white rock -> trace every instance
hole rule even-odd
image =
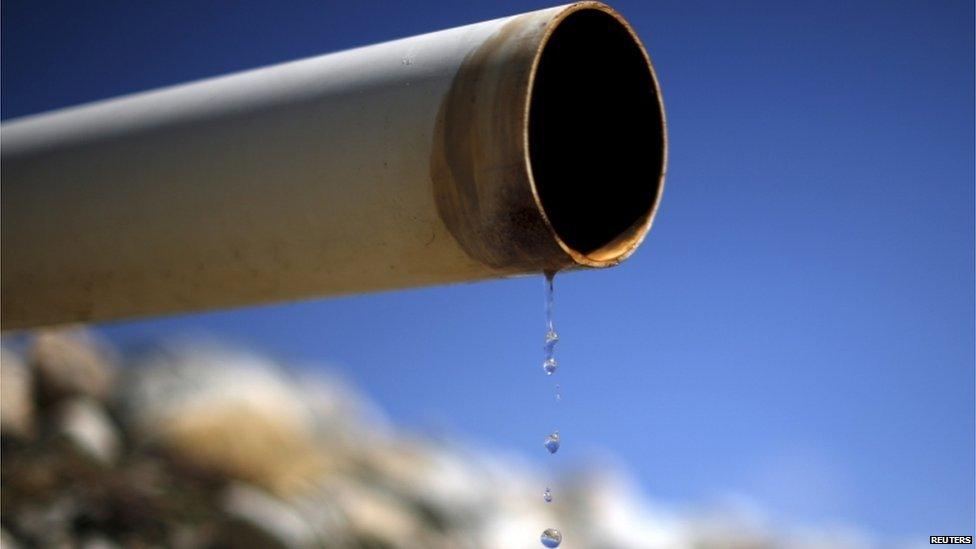
[[[77,450],[97,461],[107,465],[113,464],[119,453],[121,445],[118,432],[111,419],[98,402],[86,397],[76,397],[62,403],[59,407],[57,413],[57,425],[58,433],[70,441]]]
[[[266,539],[261,540],[253,539],[248,543],[252,546],[309,547],[317,545],[317,534],[315,530],[296,509],[285,502],[260,489],[241,483],[234,483],[223,493],[222,506],[225,515],[240,527],[242,522]]]
[[[404,501],[387,491],[353,478],[334,476],[323,480],[319,487],[321,497],[334,503],[344,517],[348,530],[357,536],[380,541],[384,546],[410,548],[430,547],[430,543],[425,543],[425,537],[429,534],[419,515]]]

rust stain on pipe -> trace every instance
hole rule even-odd
[[[441,106],[435,128],[432,147],[431,176],[438,214],[463,249],[473,258],[500,273],[553,272],[569,268],[614,266],[633,253],[642,241],[653,221],[663,188],[666,158],[666,132],[659,87],[649,58],[637,36],[623,18],[601,2],[584,2],[568,6],[554,17],[548,14],[531,13],[515,17],[464,59]],[[654,197],[645,210],[630,226],[595,250],[577,250],[562,238],[549,219],[533,175],[529,146],[530,116],[533,88],[545,46],[560,24],[568,17],[584,10],[607,15],[624,30],[642,57],[660,117],[658,127],[648,131],[660,131],[659,150],[650,153],[660,155],[660,168],[646,184],[654,188]],[[599,108],[599,104],[577,106],[581,108]]]
[[[536,55],[535,43],[540,43],[547,20],[526,13],[510,21],[463,62],[441,107],[435,128],[431,162],[431,177],[439,214],[457,241],[470,256],[501,273],[562,269],[568,265],[568,259],[556,242],[535,201],[525,159],[525,134],[527,105],[531,71]]]

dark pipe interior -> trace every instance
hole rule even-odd
[[[534,181],[544,210],[559,237],[571,248],[588,255],[609,244],[649,216],[658,197],[663,160],[664,127],[653,77],[640,47],[624,26],[609,14],[596,10],[581,10],[567,16],[552,33],[541,54],[532,92],[529,126],[529,151]]]

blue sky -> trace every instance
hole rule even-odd
[[[660,76],[670,127],[670,166],[664,200],[653,231],[637,254],[620,268],[558,276],[555,287],[563,404],[554,412],[550,383],[540,371],[544,287],[542,276],[116,324],[100,330],[127,349],[176,334],[207,333],[296,362],[326,363],[345,372],[402,424],[415,428],[459,433],[543,462],[542,437],[556,425],[563,434],[562,463],[613,453],[636,475],[651,496],[680,504],[703,505],[734,494],[753,498],[783,521],[837,521],[855,524],[885,537],[919,539],[932,534],[971,534],[974,529],[974,299],[974,7],[972,1],[906,2],[701,2],[695,1],[614,2],[643,38]],[[439,3],[326,2],[260,3],[134,2],[65,6],[5,0],[2,5],[2,115],[4,119],[122,94],[545,7],[542,2]]]

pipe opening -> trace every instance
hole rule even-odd
[[[666,139],[662,108],[653,73],[642,47],[623,22],[610,13],[597,9],[580,9],[561,20],[543,45],[534,77],[530,107],[528,131],[529,159],[537,196],[553,230],[564,246],[584,257],[582,262],[596,266],[611,264],[629,254],[643,238],[661,194]]]

